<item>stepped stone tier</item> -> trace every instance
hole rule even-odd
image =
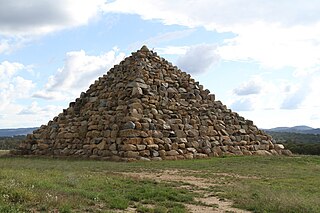
[[[233,155],[291,155],[290,151],[284,149],[283,145],[274,143],[272,137],[256,127],[252,121],[245,119],[229,109],[219,101],[215,101],[215,96],[193,79],[186,73],[159,56],[144,45],[142,48],[109,70],[107,74],[95,81],[85,93],[84,92],[61,113],[46,125],[42,125],[39,129],[28,135],[27,138],[13,154],[26,155],[66,156],[99,159],[132,161],[137,160],[167,160],[202,158],[214,156]]]

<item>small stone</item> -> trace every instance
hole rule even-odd
[[[119,135],[121,137],[139,137],[141,135],[141,131],[132,129],[127,129],[123,130],[120,130]]]
[[[39,143],[37,147],[38,147],[38,148],[43,150],[48,149],[49,145],[48,144],[40,143]]]
[[[280,144],[274,144],[274,149],[279,150],[281,150],[285,148],[284,145]]]
[[[186,93],[188,91],[184,88],[181,87],[178,89],[179,93]]]
[[[293,155],[291,151],[286,149],[282,149],[284,150],[281,150],[281,154],[285,155],[286,156],[292,156]]]
[[[155,151],[150,152],[152,153],[152,156],[157,157],[160,155],[159,152],[154,150]]]
[[[133,97],[139,97],[143,95],[143,90],[139,87],[133,87],[131,95]]]
[[[272,149],[271,151],[270,149],[270,153],[273,155],[279,155],[279,154],[276,150]]]
[[[164,130],[170,130],[171,128],[172,127],[168,124],[164,123],[163,126],[162,126]]]
[[[149,145],[154,144],[154,142],[153,138],[149,137],[148,138],[144,138],[143,140],[143,144],[145,144]]]
[[[140,156],[146,157],[150,157],[151,152],[149,151],[151,150],[143,150],[139,152]]]
[[[246,134],[246,130],[244,129],[240,129],[239,132],[241,134]]]
[[[178,138],[186,138],[186,136],[187,136],[185,132],[181,130],[176,130],[175,133]]]
[[[171,156],[175,156],[179,154],[176,150],[169,150],[171,151],[167,151],[166,154],[166,155]]]
[[[103,141],[98,144],[97,143],[97,147],[100,151],[101,150],[105,149],[106,142],[104,139]]]
[[[228,132],[224,129],[222,129],[220,130],[223,135],[228,136],[229,136]]]
[[[135,125],[136,126],[134,122],[130,121],[126,123],[125,123],[123,127],[123,129],[135,129]]]
[[[146,149],[146,145],[136,145],[137,149],[137,150],[142,151],[140,150],[145,150]]]
[[[159,146],[156,144],[150,144],[152,145],[147,145],[147,148],[150,150],[158,150]]]
[[[199,131],[195,129],[191,129],[187,131],[187,136],[191,137],[195,137],[199,136]]]
[[[198,151],[194,148],[187,148],[187,151],[194,153],[196,153]]]
[[[126,154],[127,157],[130,158],[135,158],[139,156],[139,152],[132,151],[128,151]]]
[[[271,153],[265,150],[258,150],[254,152],[254,155],[267,156],[273,155]]]
[[[151,160],[156,161],[162,161],[162,158],[160,157],[152,157]]]
[[[159,150],[159,153],[161,157],[167,156],[166,155],[166,151],[164,150]]]
[[[139,160],[144,161],[150,161],[150,159],[145,157],[140,157]]]
[[[143,45],[140,50],[142,52],[149,52],[149,50],[146,45]]]
[[[109,150],[114,151],[118,150],[117,149],[117,145],[114,143],[109,146]]]
[[[137,150],[137,146],[130,144],[126,144],[122,146],[122,150],[125,151],[133,151]]]
[[[128,83],[127,86],[129,88],[138,88],[147,89],[148,87],[148,85],[147,84],[133,81],[133,82]]]

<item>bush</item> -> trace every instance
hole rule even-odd
[[[25,136],[15,136],[11,137],[0,137],[0,150],[9,150],[17,148],[20,143],[25,139]]]

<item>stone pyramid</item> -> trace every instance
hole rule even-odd
[[[60,114],[31,134],[26,139],[13,154],[28,155],[64,156],[99,159],[132,161],[137,160],[168,160],[202,158],[213,156],[234,155],[277,155],[282,154],[289,155],[290,151],[284,149],[283,145],[274,143],[271,136],[260,130],[249,120],[245,119],[229,109],[219,101],[215,101],[215,96],[193,79],[189,75],[159,56],[144,45],[142,48],[109,70],[107,74],[95,81],[85,93],[84,92]]]

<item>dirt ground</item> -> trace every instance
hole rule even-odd
[[[176,170],[163,170],[156,173],[149,172],[129,173],[121,173],[122,175],[136,178],[141,179],[149,179],[161,182],[177,182],[181,183],[179,187],[182,187],[202,195],[202,196],[195,199],[200,203],[196,205],[194,204],[185,204],[191,213],[229,213],[233,212],[238,213],[248,213],[250,212],[232,207],[232,202],[224,199],[220,199],[216,196],[211,193],[208,189],[220,184],[214,181],[216,180],[211,180],[204,178],[196,177],[196,171]],[[222,176],[233,176],[232,174],[217,173],[217,175]],[[255,178],[253,177],[244,177],[235,175],[233,177],[244,178]]]

